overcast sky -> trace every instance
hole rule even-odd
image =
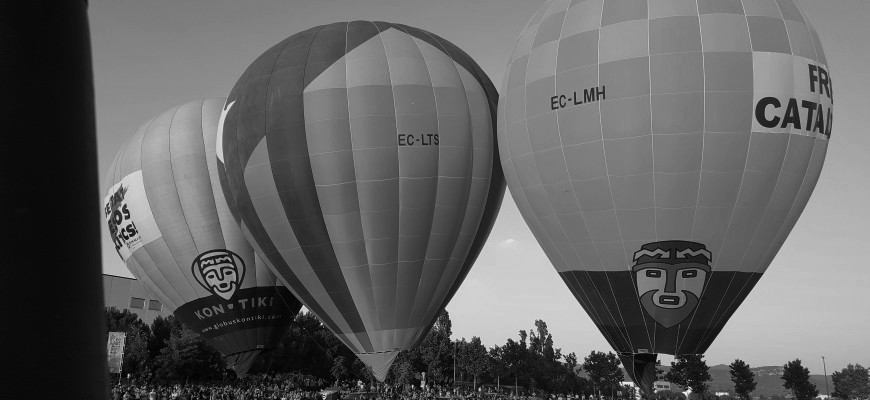
[[[268,47],[295,33],[316,25],[349,20],[381,20],[416,26],[446,38],[474,57],[499,88],[506,62],[525,23],[545,0],[277,0],[259,1],[189,0],[90,0],[100,165],[103,176],[127,135],[148,119],[174,106],[197,99],[226,96],[244,69]],[[706,353],[708,365],[728,363],[739,357],[753,366],[780,365],[799,357],[813,373],[822,373],[821,355],[826,357],[828,373],[854,363],[870,366],[870,259],[864,252],[870,249],[870,157],[870,140],[866,122],[870,107],[870,7],[865,0],[800,0],[822,38],[835,85],[835,124],[822,176],[806,210],[767,272]],[[556,273],[522,219],[508,194],[488,243],[460,290],[447,308],[453,321],[454,338],[480,336],[486,346],[501,345],[521,329],[532,329],[536,318],[547,322],[557,346],[582,358],[592,350],[608,351],[610,347]],[[113,249],[104,226],[104,273],[131,276]]]

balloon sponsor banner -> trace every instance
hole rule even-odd
[[[764,54],[754,53],[755,62],[760,68],[756,73],[757,91],[754,111],[753,132],[789,133],[815,137],[829,140],[833,125],[833,86],[831,78],[825,66],[807,58],[792,57],[788,55],[771,53]],[[782,85],[778,87],[771,87],[771,78],[784,74],[787,76],[793,72],[794,91],[783,90]]]
[[[233,298],[225,299],[220,295],[209,296],[192,301],[180,307],[175,311],[175,315],[191,329],[207,339],[212,339],[241,330],[276,327],[285,328],[296,315],[296,310],[285,306],[285,299],[293,299],[292,295],[285,287],[257,287],[235,290]]]
[[[143,182],[142,171],[138,170],[124,177],[116,184],[110,187],[104,201],[104,215],[116,250],[121,257],[125,261],[131,256],[133,252],[160,236],[159,230],[152,214],[150,205],[146,196]]]
[[[110,373],[120,373],[122,366],[122,359],[124,350],[126,333],[124,332],[109,332],[107,343],[107,356]]]

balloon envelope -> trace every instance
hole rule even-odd
[[[181,321],[204,338],[227,358],[228,364],[241,376],[245,375],[257,355],[264,349],[277,347],[283,333],[302,305],[278,281],[246,241],[234,219],[219,187],[214,154],[216,129],[224,99],[209,99],[189,103],[172,109],[156,117],[138,129],[119,152],[110,170],[104,205],[104,214],[117,251],[135,277]]]
[[[793,0],[702,0],[696,1],[550,0],[538,10],[521,35],[507,68],[499,109],[498,137],[507,184],[525,219],[563,280],[616,351],[629,356],[630,371],[648,371],[649,353],[703,353],[766,270],[802,212],[819,177],[827,147],[833,117],[831,79],[818,35]]]
[[[226,196],[236,203],[243,230],[302,302],[315,313],[382,381],[397,353],[418,343],[465,277],[488,235],[503,196],[504,182],[496,157],[494,122],[497,95],[491,82],[471,58],[450,43],[430,33],[406,26],[381,22],[356,21],[316,27],[287,38],[255,60],[232,89],[225,107],[218,154]]]

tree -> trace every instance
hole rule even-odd
[[[538,388],[551,392],[558,391],[557,388],[565,389],[567,384],[567,380],[572,378],[566,375],[565,368],[561,361],[563,357],[561,353],[561,349],[554,347],[553,335],[549,331],[548,327],[545,321],[541,320],[535,320],[535,326],[529,336],[529,372],[531,376],[535,381]]]
[[[624,379],[624,375],[620,366],[620,362],[616,354],[609,352],[608,353],[598,352],[593,350],[584,360],[582,367],[587,373],[592,384],[595,389],[609,393],[611,391],[619,390],[619,385]]]
[[[123,369],[125,373],[131,373],[138,377],[148,373],[148,365],[151,359],[147,346],[150,335],[147,326],[143,324],[141,325],[132,325],[127,329],[126,342],[123,357]]]
[[[105,310],[105,315],[107,332],[124,332],[126,333],[122,364],[123,373],[130,373],[137,377],[147,373],[148,367],[152,357],[148,350],[148,343],[151,338],[151,333],[149,328],[144,322],[139,319],[138,315],[127,310],[119,310],[113,306]]]
[[[174,326],[178,329],[180,329],[182,323],[171,315],[165,318],[161,316],[156,317],[152,323],[150,328],[151,332],[148,343],[148,350],[152,358],[159,356],[162,348],[166,346],[166,341],[169,339]]]
[[[223,357],[197,334],[185,326],[180,329],[174,329],[156,361],[158,366],[156,373],[158,378],[169,380],[189,380],[218,379],[222,377],[226,365]]]
[[[401,352],[397,357],[388,373],[388,379],[395,383],[402,384],[411,384],[413,380],[420,379],[418,373],[426,372],[426,380],[428,384],[448,383],[453,379],[454,345],[450,338],[452,331],[452,324],[447,311],[443,311],[439,316],[431,328],[426,334],[420,345],[411,350]],[[357,368],[351,368],[353,372]]]
[[[870,397],[870,375],[868,375],[868,369],[863,367],[859,364],[854,365],[850,364],[841,371],[832,373],[832,379],[834,387],[833,397],[850,400],[863,399]]]
[[[671,368],[664,376],[665,380],[677,384],[681,386],[690,388],[693,393],[704,394],[708,389],[707,383],[712,379],[705,361],[702,354],[683,354],[676,357],[674,362],[671,363]]]
[[[406,360],[399,361],[401,362],[396,362],[391,369],[392,374],[393,372],[392,380],[396,385],[401,386],[411,384],[414,377],[413,367],[410,361]]]
[[[793,396],[797,400],[810,400],[814,398],[818,395],[818,391],[813,383],[809,379],[809,370],[802,366],[800,358],[787,363],[783,368],[783,374],[781,378],[784,382],[783,386],[787,389],[792,391]]]
[[[339,356],[334,359],[332,368],[330,372],[335,381],[336,386],[339,385],[341,380],[348,375],[349,371],[345,365],[345,357]]]
[[[371,368],[363,363],[358,357],[354,357],[352,364],[351,370],[353,374],[366,383],[370,384],[375,381],[375,378]]]
[[[495,346],[489,350],[489,356],[490,364],[489,369],[490,373],[496,376],[496,382],[499,387],[501,383],[500,381],[501,377],[506,376],[509,372],[507,366],[504,361],[503,347]]]
[[[449,317],[449,313],[445,310],[440,314],[432,328],[428,333],[418,349],[421,360],[426,373],[427,382],[444,383],[453,378],[453,353],[454,349],[453,344],[450,338],[452,334],[452,323]]]
[[[552,389],[559,393],[579,393],[583,391],[586,383],[586,380],[579,377],[576,373],[578,362],[576,354],[572,352],[565,356],[564,355],[565,360],[564,364],[560,365],[564,368],[561,373]]]
[[[313,314],[309,312],[299,312],[292,321],[282,337],[278,347],[258,357],[251,368],[248,374],[256,374],[266,372],[296,372],[315,377],[326,382],[334,381],[333,368],[341,368],[336,365],[336,361],[339,357],[343,357],[343,366],[346,371],[345,379],[364,379],[368,372],[357,368],[354,363],[357,358],[350,349],[346,346]]]
[[[457,359],[460,367],[466,372],[473,377],[473,389],[477,390],[477,378],[488,371],[489,363],[487,350],[482,344],[480,338],[475,336],[467,343],[463,337],[462,341],[458,342]]]
[[[460,380],[466,381],[466,366],[470,363],[469,358],[470,356],[469,351],[467,348],[469,344],[464,337],[460,340],[453,341],[454,355],[456,362],[457,374]]]
[[[635,386],[631,385],[621,385],[620,391],[622,392],[622,398],[631,400],[636,398],[637,396],[637,391]]]
[[[507,370],[511,372],[514,376],[515,383],[522,381],[526,384],[525,377],[529,358],[526,339],[528,334],[522,329],[519,333],[520,341],[517,342],[509,338],[505,344],[501,349],[502,353],[502,361]]]
[[[554,348],[552,335],[549,333],[547,325],[543,320],[536,320],[535,325],[536,329],[531,332],[529,340],[529,347],[533,354],[539,355],[543,357],[544,361],[556,361],[561,357],[560,350]]]
[[[730,371],[731,379],[734,384],[734,391],[739,395],[742,400],[750,400],[749,394],[754,391],[757,385],[754,374],[750,369],[749,365],[737,358],[730,366]]]
[[[135,326],[141,327],[146,325],[140,320],[138,315],[128,310],[119,310],[114,307],[105,308],[105,313],[107,332],[126,332],[130,327]]]

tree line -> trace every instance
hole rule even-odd
[[[536,320],[533,329],[519,331],[516,338],[509,338],[504,344],[486,348],[479,337],[452,339],[452,324],[448,313],[444,310],[419,347],[400,353],[389,372],[387,382],[394,385],[461,385],[476,389],[483,385],[501,387],[516,393],[535,394],[562,393],[589,396],[633,398],[636,392],[621,383],[627,380],[616,354],[593,351],[581,360],[575,353],[562,354],[543,320]],[[234,374],[227,370],[223,357],[200,337],[173,317],[157,317],[149,326],[128,310],[106,308],[106,330],[127,332],[126,346],[123,358],[123,371],[141,379],[162,381],[221,380],[234,379]],[[274,373],[297,372],[328,382],[362,381],[373,384],[374,378],[369,369],[310,312],[300,312],[283,335],[279,347],[262,353],[251,368],[251,373],[270,372]],[[691,397],[701,400],[716,398],[709,390],[710,374],[702,355],[679,355],[666,373],[659,369],[657,378],[691,390]],[[858,364],[851,364],[842,370],[833,373],[834,397],[846,400],[867,399],[870,395],[870,380],[867,369]],[[783,365],[783,387],[790,391],[794,400],[811,400],[820,394],[809,378],[809,370],[797,359]],[[757,384],[749,365],[738,358],[729,366],[736,398],[749,400]],[[649,397],[658,400],[686,400],[686,396],[678,392],[663,391]]]
[[[703,355],[679,355],[671,365],[670,371],[663,374],[658,370],[660,379],[682,386],[691,390],[692,394],[696,394],[704,400],[710,397],[708,382],[712,379],[709,373],[709,368],[703,359]],[[846,400],[864,400],[870,397],[870,371],[859,364],[849,364],[846,368],[831,375],[834,389],[830,397]],[[811,400],[819,397],[819,392],[815,384],[811,382],[809,369],[803,366],[799,358],[784,364],[781,378],[784,388],[791,392],[791,399],[798,400]],[[744,400],[752,399],[751,393],[756,389],[755,375],[744,361],[738,359],[729,365],[730,369],[731,380],[734,384],[734,392],[737,398]],[[657,397],[673,400],[678,396],[666,395]],[[786,400],[784,396],[774,396],[769,400]],[[763,396],[759,396],[759,400],[768,400]]]

